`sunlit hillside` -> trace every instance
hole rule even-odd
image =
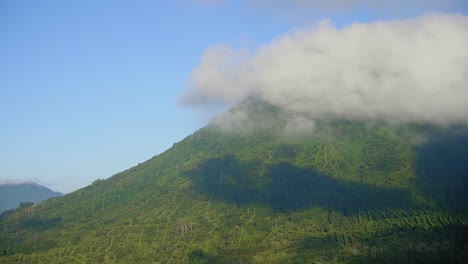
[[[378,263],[462,263],[468,261],[468,196],[465,191],[468,183],[468,130],[464,127],[437,127],[421,124],[389,125],[385,123],[344,120],[317,121],[312,129],[289,134],[286,129],[291,114],[264,103],[250,99],[230,111],[245,111],[249,119],[243,119],[237,129],[218,126],[220,119],[189,136],[162,154],[105,180],[97,180],[92,185],[64,196],[52,199],[34,206],[2,214],[0,220],[0,262],[49,263]]]

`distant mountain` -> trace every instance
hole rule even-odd
[[[46,201],[38,205],[4,213],[0,219],[0,263],[24,262],[99,263],[468,263],[468,129],[462,125],[440,128],[425,124],[389,125],[384,122],[365,122],[353,120],[326,120],[310,122],[306,118],[288,113],[270,105],[253,100],[247,100],[158,156],[105,180],[99,180],[87,187],[66,195]]]
[[[44,186],[34,183],[19,183],[17,184],[0,184],[0,212],[10,209],[13,209],[19,207],[20,203],[24,203],[29,202],[37,203],[43,200],[53,197],[63,195],[59,192],[56,192]]]

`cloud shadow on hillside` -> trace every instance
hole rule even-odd
[[[323,175],[311,169],[299,168],[287,162],[275,163],[267,166],[260,164],[242,162],[232,155],[227,155],[220,158],[212,158],[199,165],[196,169],[187,172],[187,176],[191,178],[194,190],[206,194],[213,199],[240,204],[258,204],[268,206],[275,210],[284,211],[303,210],[315,207],[331,208],[341,211],[344,215],[356,213],[362,209],[380,208],[410,201],[409,194],[399,189],[372,186],[364,184],[340,181],[329,176]]]
[[[454,223],[441,227],[434,226],[416,229],[408,227],[397,232],[389,232],[373,236],[371,235],[366,239],[361,239],[352,245],[353,252],[346,252],[337,240],[334,235],[320,236],[310,236],[296,241],[289,246],[289,251],[295,252],[293,263],[335,262],[358,263],[382,263],[386,264],[401,263],[467,263],[468,257],[466,250],[466,246],[468,242],[468,227],[461,224]]]
[[[417,181],[418,185],[426,196],[431,197],[440,207],[447,207],[452,210],[467,212],[468,196],[466,192],[468,188],[468,127],[457,127],[456,128],[436,130],[429,134],[425,143],[420,145],[417,150],[417,159],[415,165],[415,170],[418,176]]]

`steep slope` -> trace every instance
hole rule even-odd
[[[61,193],[53,191],[47,187],[39,185],[35,183],[21,183],[19,184],[0,184],[0,212],[11,209],[19,207],[21,203],[31,202],[36,203],[49,198],[62,195]]]
[[[62,197],[49,200],[36,206],[2,214],[0,221],[0,263],[41,261],[52,263],[312,263],[320,262],[371,263],[462,263],[467,261],[468,196],[465,192],[468,180],[468,134],[465,127],[436,128],[428,125],[389,126],[383,123],[366,124],[361,122],[339,120],[314,123],[314,130],[291,130],[290,121],[297,118],[276,108],[254,100],[248,100],[207,126],[178,143],[162,154],[106,180],[99,180],[87,187]]]

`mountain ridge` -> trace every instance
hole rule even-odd
[[[37,203],[49,198],[62,195],[62,193],[54,191],[47,187],[34,182],[23,182],[19,183],[9,182],[0,183],[0,212],[11,209],[17,208],[22,203],[30,202]]]
[[[36,258],[46,261],[78,261],[157,263],[308,263],[322,262],[365,263],[462,262],[466,260],[468,214],[466,189],[467,183],[468,134],[465,127],[438,128],[428,125],[391,125],[377,122],[370,125],[366,122],[344,120],[318,121],[298,133],[284,133],[291,115],[274,107],[251,101],[230,110],[242,112],[239,125],[225,127],[216,120],[178,143],[168,150],[134,167],[60,198],[51,199],[28,210],[24,208],[0,216],[2,263],[17,260],[30,263]]]

